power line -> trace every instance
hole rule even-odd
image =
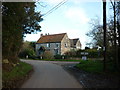
[[[69,0],[64,0],[62,1],[55,6],[44,14],[43,16],[46,16],[50,14],[57,9],[68,1]]]
[[[36,2],[42,7],[46,7],[48,5],[41,5],[45,2]]]
[[[45,14],[45,15],[53,10],[58,6],[63,3],[64,0],[62,1],[55,6],[46,13]]]

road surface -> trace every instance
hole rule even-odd
[[[23,84],[21,88],[82,88],[82,87],[78,81],[71,75],[63,69],[60,65],[54,63],[58,63],[56,62],[44,61],[28,60],[20,60],[26,62],[32,65],[33,65],[34,71],[30,78]]]

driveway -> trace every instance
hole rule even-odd
[[[32,65],[33,65],[34,71],[30,78],[23,84],[21,88],[82,88],[82,84],[81,86],[80,83],[71,75],[62,68],[61,65],[57,65],[59,64],[63,64],[63,62],[58,62],[44,61],[28,60],[20,60],[26,62]],[[64,62],[65,64],[69,64],[69,62]],[[71,61],[70,64],[72,63]],[[77,63],[76,61],[75,63]]]

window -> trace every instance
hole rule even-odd
[[[59,47],[59,45],[60,44],[56,43],[56,47]]]
[[[66,42],[65,47],[67,47],[67,43]]]
[[[47,43],[47,47],[50,47],[50,43]]]
[[[54,49],[56,55],[59,54],[59,50],[58,49]]]

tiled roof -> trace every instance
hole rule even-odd
[[[61,41],[65,35],[67,33],[62,33],[60,34],[47,35],[43,35],[42,38],[41,36],[37,42],[38,43],[50,43],[57,42],[61,42]]]

